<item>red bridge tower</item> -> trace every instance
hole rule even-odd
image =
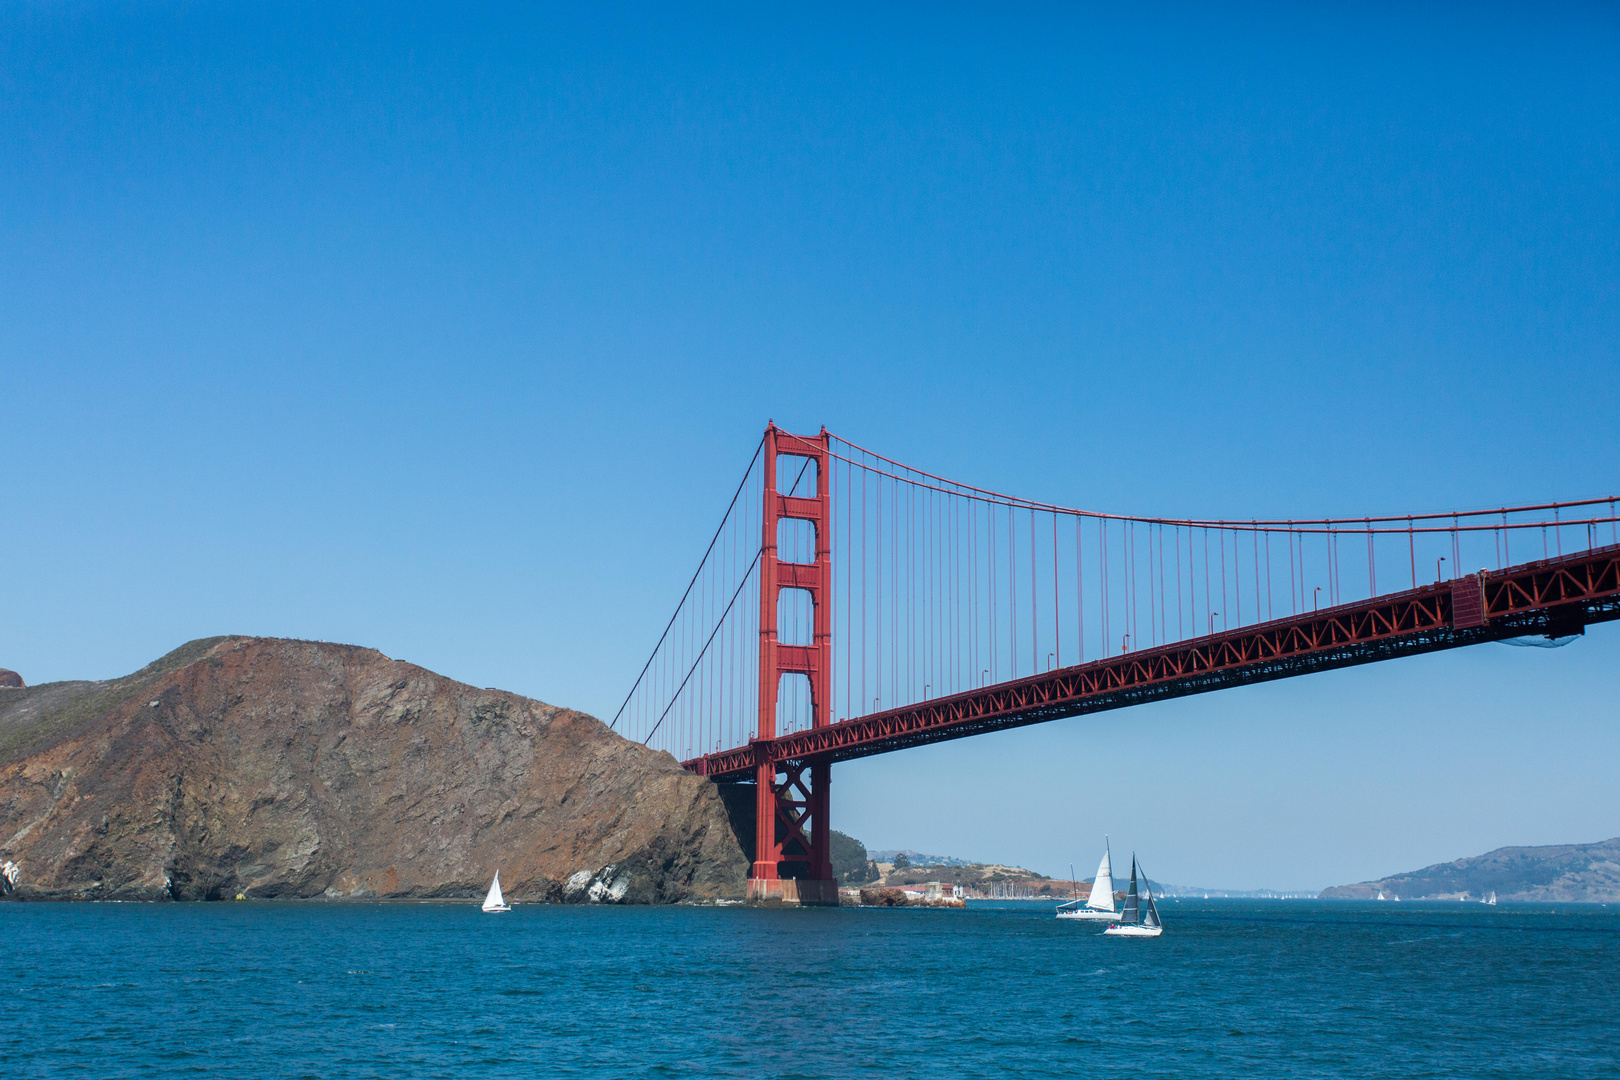
[[[828,434],[824,427],[816,437],[793,436],[771,424],[765,434],[763,539],[760,560],[760,673],[758,730],[754,741],[756,794],[755,849],[747,894],[750,901],[837,905],[837,883],[831,872],[829,814],[830,761],[824,760],[774,760],[769,748],[775,736],[782,676],[804,675],[810,687],[812,728],[824,728],[830,721],[832,647],[830,614],[831,558]],[[813,614],[810,645],[783,644],[778,637],[778,610],[782,590],[797,589],[808,594]],[[783,562],[778,556],[779,527],[784,520],[806,520],[814,531],[812,563]],[[809,468],[793,468],[795,479],[788,494],[778,490],[778,455],[814,464],[814,496],[800,496]]]

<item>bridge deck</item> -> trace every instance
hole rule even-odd
[[[826,725],[686,761],[686,768],[705,776],[743,778],[766,762],[849,760],[918,745],[1272,679],[1531,634],[1574,633],[1587,624],[1620,618],[1620,546],[1612,545],[1561,558],[1529,563],[1075,666]]]

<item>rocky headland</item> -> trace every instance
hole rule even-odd
[[[194,641],[125,678],[0,690],[0,891],[15,899],[447,898],[480,896],[497,868],[509,898],[522,901],[671,902],[742,897],[749,864],[716,786],[683,770],[673,758],[621,738],[588,715],[497,690],[473,688],[367,648],[294,640],[226,637]]]
[[[1372,899],[1381,893],[1387,898],[1477,900],[1495,893],[1500,901],[1620,903],[1620,837],[1596,843],[1499,848],[1485,854],[1444,863],[1374,881],[1328,888],[1319,895],[1326,899]]]

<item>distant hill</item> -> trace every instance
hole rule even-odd
[[[1320,894],[1322,898],[1373,899],[1381,891],[1390,898],[1480,900],[1494,891],[1502,901],[1576,902],[1620,902],[1620,837],[1596,843],[1500,848],[1482,855],[1433,865],[1419,870],[1378,880],[1328,888]]]
[[[962,866],[975,865],[969,860],[948,856],[932,855],[907,849],[889,849],[870,852],[870,858],[880,863],[892,863],[898,855],[904,854],[911,865],[916,867],[931,866]]]

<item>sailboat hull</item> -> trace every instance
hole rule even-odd
[[[1151,938],[1160,936],[1163,931],[1163,927],[1152,927],[1140,925],[1114,925],[1104,931],[1104,936],[1131,937]]]
[[[1071,910],[1059,910],[1056,914],[1057,919],[1087,920],[1092,921],[1115,921],[1118,917],[1118,912],[1113,912],[1082,908]]]

